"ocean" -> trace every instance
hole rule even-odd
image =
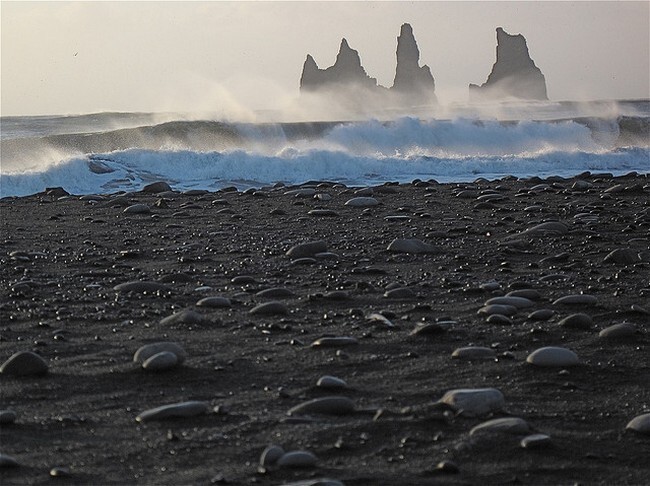
[[[13,116],[0,118],[0,197],[29,195],[59,186],[74,194],[114,193],[120,191],[136,191],[152,181],[165,180],[176,190],[205,189],[213,191],[230,185],[243,189],[283,183],[289,185],[313,181],[333,181],[355,186],[434,179],[439,182],[470,182],[478,178],[572,176],[586,171],[618,174],[650,172],[650,99],[588,102],[530,102],[445,106],[432,111],[415,110],[410,114],[381,113],[370,118],[355,117],[342,121],[322,120],[278,121],[282,116],[261,112],[259,121],[238,122],[219,119],[216,115],[132,113],[106,113],[59,116]]]

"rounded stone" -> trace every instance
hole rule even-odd
[[[309,467],[313,467],[317,462],[317,457],[312,453],[308,451],[292,451],[286,453],[280,457],[277,461],[277,465],[281,467],[289,467],[296,468]]]
[[[568,349],[560,347],[544,347],[536,350],[527,357],[527,362],[536,366],[547,367],[560,367],[577,365],[579,362],[578,356],[572,351]]]
[[[141,422],[145,422],[153,420],[159,420],[173,418],[179,418],[190,417],[207,413],[210,408],[209,403],[200,401],[189,401],[165,405],[147,410],[141,413],[136,417],[136,421]]]
[[[650,413],[646,413],[638,416],[633,419],[627,424],[626,429],[635,431],[636,432],[644,434],[650,434]]]
[[[537,434],[532,434],[525,437],[520,441],[520,446],[525,449],[534,449],[546,447],[551,444],[551,439],[549,435],[539,433]]]
[[[485,315],[500,314],[506,316],[513,315],[517,313],[517,308],[513,306],[509,305],[495,304],[491,304],[483,307],[479,309],[477,313]]]
[[[604,329],[599,332],[599,338],[609,339],[624,338],[632,336],[636,334],[637,330],[636,326],[633,324],[624,322],[624,323],[615,324]]]
[[[347,200],[344,206],[359,207],[371,207],[376,206],[380,203],[378,200],[372,197],[358,197]]]
[[[196,304],[198,307],[219,308],[228,308],[232,306],[231,300],[224,297],[215,296],[211,297],[201,298]]]
[[[417,324],[415,328],[409,333],[413,336],[432,336],[444,333],[448,330],[448,327],[437,322],[429,322],[427,323],[423,323]]]
[[[181,324],[204,324],[208,322],[208,319],[203,315],[199,313],[189,309],[184,309],[164,318],[159,323],[164,326],[171,326]]]
[[[157,181],[159,182],[154,182],[144,186],[140,192],[147,193],[153,193],[155,194],[163,192],[172,191],[171,186],[167,182],[161,181]]]
[[[534,306],[534,302],[525,297],[511,296],[504,296],[502,297],[496,297],[492,298],[485,302],[484,306],[494,305],[492,304],[501,305],[512,306],[518,309],[528,308]]]
[[[290,190],[283,193],[286,195],[298,198],[307,198],[314,197],[317,191],[313,188],[303,188],[299,189]]]
[[[499,324],[510,325],[514,324],[513,320],[507,316],[500,314],[490,314],[486,320],[488,323],[495,324]]]
[[[343,380],[337,377],[332,376],[328,375],[324,375],[317,380],[316,386],[320,388],[327,389],[344,389],[348,387],[347,383]]]
[[[250,314],[253,315],[285,315],[289,313],[289,311],[286,305],[280,302],[276,301],[271,301],[271,302],[260,304],[251,309]]]
[[[260,457],[260,464],[266,467],[270,466],[275,465],[280,458],[285,454],[285,450],[280,446],[272,444],[266,447],[262,453]]]
[[[120,284],[113,287],[113,290],[120,292],[150,293],[161,291],[165,292],[171,290],[169,286],[158,282],[144,281],[132,281]]]
[[[439,401],[448,405],[465,415],[470,416],[480,416],[499,411],[505,406],[505,400],[502,392],[494,388],[479,388],[477,389],[458,389],[447,391]]]
[[[514,417],[508,417],[506,418],[499,418],[486,421],[474,427],[470,431],[470,436],[482,433],[494,433],[518,435],[527,433],[530,431],[530,427],[526,421],[520,418]]]
[[[612,263],[616,264],[627,265],[636,263],[640,261],[639,253],[631,249],[627,248],[622,248],[611,251],[603,260],[606,263]]]
[[[71,476],[71,472],[69,468],[60,466],[57,466],[52,468],[48,474],[52,477],[69,477]]]
[[[411,299],[416,298],[416,294],[411,289],[406,287],[397,288],[386,291],[383,296],[388,299]]]
[[[7,468],[18,467],[19,465],[18,461],[11,456],[1,453],[0,454],[0,468]]]
[[[0,425],[7,425],[15,423],[15,422],[17,418],[17,414],[15,411],[11,410],[0,410]]]
[[[47,374],[48,370],[48,366],[45,360],[37,354],[30,351],[20,351],[9,357],[0,367],[0,373],[7,375],[18,376],[37,376]]]
[[[142,364],[142,368],[148,371],[164,371],[176,367],[178,364],[178,359],[177,355],[171,352],[167,351],[162,351],[152,356],[146,360]]]
[[[460,472],[458,465],[452,461],[445,460],[440,462],[436,465],[435,470],[442,473],[451,474],[456,474]]]
[[[311,344],[311,347],[333,347],[354,345],[358,345],[358,341],[355,337],[341,336],[336,336],[334,337],[323,337],[316,340]]]
[[[591,295],[585,294],[574,294],[570,295],[564,296],[554,301],[552,305],[595,305],[598,301],[596,297]]]
[[[130,205],[123,210],[123,213],[128,214],[147,214],[151,213],[151,209],[146,204],[142,204],[140,203],[138,204]]]
[[[306,257],[312,257],[316,254],[326,252],[328,251],[327,244],[322,240],[317,240],[319,241],[314,241],[298,244],[292,247],[286,252],[286,256],[296,259]]]
[[[582,313],[578,313],[576,314],[572,314],[566,317],[559,322],[559,325],[564,327],[576,329],[586,330],[591,328],[593,324],[593,320],[589,315]]]
[[[490,348],[477,346],[472,346],[466,347],[459,348],[453,351],[451,356],[454,358],[466,360],[470,360],[491,359],[495,358],[496,354],[494,350]]]
[[[569,227],[563,223],[555,221],[550,221],[548,222],[542,223],[527,229],[521,235],[533,236],[542,235],[552,235],[556,234],[560,235],[568,233]]]
[[[554,316],[556,312],[550,309],[541,309],[536,311],[535,311],[528,315],[527,318],[531,320],[540,321],[544,321],[548,320]]]
[[[541,300],[541,295],[537,290],[533,289],[519,289],[508,292],[505,297],[520,297],[525,298],[532,301]]]
[[[158,342],[141,346],[134,355],[133,360],[134,362],[142,364],[154,356],[163,352],[168,352],[174,354],[177,360],[177,364],[182,364],[187,357],[187,353],[185,351],[179,344],[172,342]]]
[[[311,216],[320,217],[337,217],[340,215],[336,211],[328,209],[315,209],[314,210],[310,210],[307,214]]]

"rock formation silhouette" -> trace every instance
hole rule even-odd
[[[545,78],[541,71],[530,57],[525,38],[521,34],[510,35],[500,27],[496,29],[497,35],[496,61],[486,82],[480,86],[469,84],[470,101],[478,101],[497,100],[510,97],[528,100],[548,100]]]
[[[308,91],[315,91],[321,89],[334,89],[363,88],[372,89],[377,88],[377,79],[369,77],[361,64],[360,56],[357,51],[351,48],[345,38],[343,38],[334,64],[326,69],[319,69],[315,61],[311,55],[308,55],[304,64],[300,84],[301,90]]]
[[[320,69],[311,55],[307,55],[303,68],[300,83],[301,92],[326,94],[334,99],[352,104],[371,103],[389,107],[408,105],[423,105],[436,103],[435,82],[428,66],[419,66],[419,50],[413,34],[412,26],[403,23],[397,43],[397,64],[393,87],[388,89],[378,84],[376,78],[370,77],[362,66],[359,53],[350,47],[346,39],[342,39],[335,63],[326,69]]]
[[[435,82],[429,67],[426,65],[419,67],[419,61],[420,53],[410,25],[406,23],[401,26],[400,36],[398,37],[396,54],[397,60],[396,72],[393,85],[391,89],[395,92],[425,103],[429,103],[436,102],[435,87]]]

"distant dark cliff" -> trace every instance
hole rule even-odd
[[[300,83],[301,92],[310,93],[323,93],[338,99],[356,98],[352,101],[358,102],[365,97],[371,102],[389,106],[400,104],[430,104],[436,102],[434,79],[428,66],[419,66],[419,50],[410,24],[403,24],[397,44],[397,65],[393,87],[389,89],[377,84],[376,78],[370,77],[362,66],[359,53],[350,47],[346,39],[342,39],[335,63],[326,69],[320,69],[311,55],[307,55],[303,68]]]
[[[496,100],[510,97],[529,100],[548,100],[545,78],[541,71],[530,57],[525,38],[521,34],[515,35],[508,34],[501,28],[497,28],[497,40],[496,61],[486,82],[480,86],[469,84],[470,101]]]

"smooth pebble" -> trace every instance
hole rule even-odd
[[[136,421],[141,422],[145,422],[153,420],[159,420],[171,418],[190,417],[207,413],[210,408],[208,402],[196,401],[188,401],[165,405],[144,411],[136,417]]]
[[[562,319],[559,323],[559,325],[564,327],[576,329],[586,330],[591,328],[593,324],[593,320],[589,315],[582,313],[575,313],[577,314],[572,314]]]
[[[564,296],[554,301],[552,305],[595,305],[599,300],[594,296],[586,294],[574,294],[570,295]]]
[[[341,336],[336,336],[334,337],[323,337],[316,340],[311,344],[311,347],[333,347],[342,346],[357,345],[358,341],[355,337]]]
[[[0,468],[3,468],[18,467],[19,465],[18,461],[11,456],[1,453],[0,454]]]
[[[483,359],[493,359],[496,355],[495,351],[491,348],[476,346],[471,346],[469,347],[465,347],[459,348],[453,351],[451,356],[454,358],[466,360]]]
[[[358,197],[347,200],[344,206],[357,207],[371,207],[376,206],[380,203],[378,200],[372,197]]]
[[[5,375],[20,376],[37,376],[47,374],[48,370],[48,364],[42,357],[37,354],[30,351],[21,351],[15,353],[6,360],[0,367],[0,373]]]
[[[281,467],[290,467],[294,468],[309,467],[313,467],[317,462],[317,457],[312,453],[308,451],[291,451],[286,453],[277,460],[277,465]]]
[[[499,411],[505,406],[505,400],[502,392],[494,388],[479,388],[477,389],[456,389],[448,391],[444,395],[439,401],[448,405],[468,416],[480,416]]]
[[[17,418],[17,414],[15,411],[11,410],[0,410],[0,425],[7,425],[15,423],[15,422]]]
[[[207,297],[201,299],[195,304],[200,307],[219,308],[228,308],[232,306],[232,303],[230,299],[224,297],[215,296],[211,297]]]
[[[531,320],[540,321],[545,321],[551,319],[555,315],[555,311],[548,309],[542,309],[532,312],[526,317]]]
[[[529,433],[530,427],[526,421],[520,418],[514,417],[508,417],[506,418],[499,418],[486,421],[472,428],[470,431],[471,436],[481,433],[500,433],[517,435]]]
[[[512,306],[518,309],[528,308],[534,306],[534,302],[525,297],[511,296],[504,296],[502,297],[496,297],[492,298],[485,302],[484,306],[495,305],[493,304],[499,305]]]
[[[161,291],[164,292],[171,290],[169,286],[158,282],[144,281],[131,281],[124,283],[120,284],[113,287],[114,290],[120,292],[150,293]]]
[[[135,353],[133,359],[134,362],[142,364],[153,356],[163,352],[167,352],[172,353],[176,356],[178,364],[182,364],[187,357],[187,353],[178,343],[170,342],[158,342],[141,346]]]
[[[577,365],[580,362],[578,356],[572,351],[568,349],[560,347],[543,347],[534,351],[528,356],[526,361],[532,365],[544,367],[560,367]]]
[[[164,371],[176,367],[178,364],[178,359],[177,355],[171,352],[167,351],[162,351],[150,357],[142,363],[142,368],[148,371]]]
[[[551,444],[551,437],[545,434],[538,433],[536,434],[532,434],[525,437],[520,441],[520,447],[527,449],[534,449],[546,447]]]
[[[286,252],[286,256],[296,259],[306,257],[312,257],[316,254],[326,252],[328,251],[327,244],[322,239],[317,241],[312,241],[299,244],[293,246]]]
[[[209,322],[208,318],[201,314],[192,310],[188,309],[184,309],[169,316],[164,318],[159,323],[164,326],[170,326],[180,324],[204,324]]]
[[[285,450],[279,445],[271,444],[265,448],[260,457],[260,464],[266,467],[270,466],[275,465],[280,458],[285,454]]]
[[[477,313],[485,315],[500,314],[506,316],[513,315],[517,313],[517,308],[511,305],[493,304],[483,306],[483,307],[479,309]]]
[[[599,332],[599,338],[611,339],[622,338],[632,336],[636,334],[637,330],[636,326],[633,324],[624,322],[624,323],[615,324],[604,329]]]
[[[250,315],[285,315],[289,313],[287,306],[283,303],[276,301],[270,301],[272,302],[263,303],[256,306],[250,310]]]
[[[343,380],[337,377],[332,376],[328,375],[324,375],[317,380],[316,386],[320,388],[329,389],[344,389],[348,387],[347,383]]]
[[[634,418],[627,424],[626,429],[645,434],[650,434],[650,413],[646,413],[638,416]]]

